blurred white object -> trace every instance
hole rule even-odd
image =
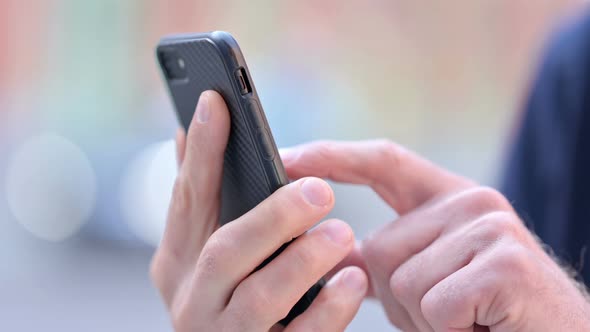
[[[168,207],[171,197],[173,187],[177,172],[177,168],[175,152],[175,144],[173,140],[152,144],[140,152],[129,166],[122,179],[121,196],[121,207],[123,216],[134,234],[147,243],[157,246],[159,243],[164,231]]]
[[[10,160],[7,173],[6,190],[8,204],[17,221],[35,236],[50,241],[61,241],[75,234],[90,217],[95,206],[96,192],[96,176],[88,159],[82,150],[69,140],[52,133],[45,133],[31,138],[20,147]]]

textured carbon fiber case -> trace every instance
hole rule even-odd
[[[242,54],[236,42],[230,34],[218,31],[210,33],[168,36],[161,40],[157,48],[156,53],[161,68],[165,67],[164,53],[173,52],[183,60],[186,70],[186,79],[171,79],[164,73],[165,78],[176,109],[179,120],[187,131],[200,95],[205,90],[215,90],[223,96],[229,108],[231,120],[231,128],[224,163],[220,223],[224,224],[239,217],[256,206],[288,181],[262,109],[253,82]],[[324,281],[320,281],[308,291],[281,323],[285,325],[308,307],[319,292]],[[239,79],[235,74],[240,68],[244,69],[249,79],[251,93],[242,94]],[[281,252],[288,245],[284,245],[258,268],[260,268]]]
[[[249,124],[246,114],[250,101],[258,99],[252,86],[253,93],[243,96],[239,90],[235,73],[241,66],[247,70],[245,63],[239,63],[242,57],[231,44],[236,42],[227,34],[215,31],[214,33],[185,36],[168,37],[162,40],[158,48],[158,54],[172,48],[185,62],[187,73],[187,80],[172,81],[168,80],[168,86],[174,102],[180,122],[188,130],[200,94],[207,90],[215,90],[223,96],[229,108],[231,117],[231,126],[230,135],[225,155],[222,195],[221,223],[224,224],[239,217],[251,209],[288,181],[278,157],[270,161],[262,157],[259,147],[269,143],[277,155],[270,132],[266,138],[256,134],[258,128]],[[260,118],[264,116],[260,108]],[[265,119],[263,125],[267,127]]]

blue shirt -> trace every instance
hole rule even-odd
[[[525,108],[525,114],[515,144],[510,153],[502,186],[503,191],[527,224],[565,262],[579,271],[586,284],[590,285],[590,238],[590,15],[560,30],[549,45]]]

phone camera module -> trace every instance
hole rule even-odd
[[[184,59],[180,57],[177,51],[173,49],[163,49],[158,51],[158,57],[165,75],[168,80],[175,81],[183,81],[187,79],[187,65]]]

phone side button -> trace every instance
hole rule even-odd
[[[271,140],[268,130],[265,128],[258,128],[257,133],[257,138],[263,157],[267,160],[273,160],[275,156],[274,147]]]
[[[247,114],[250,119],[252,125],[256,128],[264,128],[265,126],[263,118],[261,109],[257,101],[253,99],[248,102],[248,110]]]

